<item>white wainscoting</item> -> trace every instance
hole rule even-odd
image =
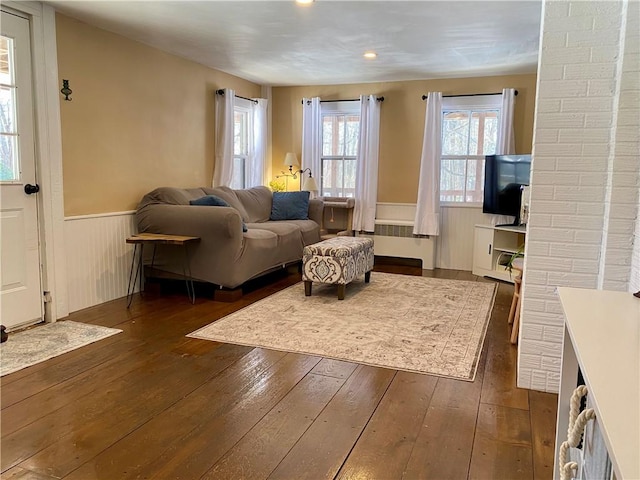
[[[135,233],[134,212],[116,212],[106,214],[66,217],[64,223],[69,311],[72,312],[106,302],[126,295],[133,250],[133,246],[125,243],[127,237]]]
[[[482,213],[482,207],[472,207],[450,206],[442,205],[441,210],[440,235],[436,242],[436,268],[472,271],[473,264],[474,226],[478,224],[491,224],[491,216]]]

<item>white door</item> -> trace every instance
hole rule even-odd
[[[30,35],[29,20],[3,11],[1,15],[0,34],[0,248],[1,254],[0,277],[0,299],[1,323],[9,329],[40,321],[43,316],[43,304],[41,290],[39,245],[36,194],[25,194],[25,188],[28,184],[36,186],[31,66]]]

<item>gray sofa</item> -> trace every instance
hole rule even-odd
[[[322,221],[323,203],[321,199],[311,199],[309,203],[308,220],[293,220],[271,221],[272,193],[267,187],[256,187],[244,190],[233,190],[227,187],[182,189],[163,186],[145,195],[139,205],[136,214],[138,232],[171,234],[201,237],[200,243],[190,248],[191,278],[228,288],[236,288],[248,280],[282,267],[301,260],[304,246],[320,241],[320,226]],[[154,261],[154,268],[179,275],[183,273],[184,253],[181,249],[158,247]],[[231,207],[189,205],[190,201],[207,195],[214,195],[224,200]],[[243,233],[243,221],[248,230]]]

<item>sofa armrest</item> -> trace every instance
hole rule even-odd
[[[240,243],[243,235],[242,228],[242,220],[238,211],[230,207],[218,207],[183,205],[154,204],[144,206],[135,213],[139,232],[158,233],[193,236],[199,237],[204,241],[209,240],[229,242],[230,238],[237,238]]]
[[[319,225],[321,230],[323,227],[324,203],[322,198],[309,199],[309,204],[308,217]]]

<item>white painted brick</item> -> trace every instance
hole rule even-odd
[[[535,390],[546,391],[547,383],[547,372],[543,371],[532,370],[531,379],[531,388]]]
[[[618,115],[615,123],[619,126],[634,126],[637,128],[639,121],[640,111],[637,109],[622,110],[618,109]],[[628,139],[632,141],[632,138]]]
[[[523,308],[525,308],[529,311],[533,311],[544,312],[546,311],[546,304],[545,300],[527,297],[522,300]]]
[[[592,16],[590,17],[607,15],[620,16],[620,7],[617,2],[587,1],[589,2],[579,1],[572,1],[570,5],[569,15],[578,17],[581,16]]]
[[[637,142],[625,142],[617,140],[615,147],[615,151],[616,157],[621,157],[625,156],[633,158],[637,158],[638,151],[640,151],[640,142],[636,141]]]
[[[586,30],[584,31],[572,31],[567,33],[566,45],[571,48],[580,47],[617,47],[619,44],[619,39],[614,35],[612,35],[608,32],[599,31],[595,32],[591,30]]]
[[[549,272],[549,283],[558,286],[567,286],[581,288],[588,288],[595,289],[597,286],[597,275],[579,274],[571,273]]]
[[[556,159],[557,171],[566,171],[582,173],[585,172],[606,172],[607,160],[606,158],[595,159],[593,158],[586,158],[579,156],[574,157],[560,158]]]
[[[541,155],[537,155],[535,145],[534,143],[533,152],[532,175],[535,175],[536,172],[543,171],[556,171],[556,161],[555,157],[542,157]],[[532,188],[534,188],[535,182],[532,182]]]
[[[535,175],[535,182],[542,185],[557,186],[578,186],[583,184],[581,181],[581,175],[573,172],[540,172]]]
[[[612,117],[610,113],[596,113],[586,112],[584,119],[584,126],[588,128],[595,128],[612,127],[613,123]]]
[[[636,73],[640,70],[640,57],[636,56],[629,55],[625,55],[623,62],[623,72]],[[630,75],[630,81],[635,81],[637,85],[638,80],[635,75]]]
[[[555,201],[535,200],[534,202],[533,192],[532,188],[532,196],[531,209],[533,213],[535,207],[535,213],[550,214],[554,215],[557,214],[575,214],[577,211],[577,205],[574,203],[565,202],[561,203]]]
[[[554,199],[560,201],[566,201],[579,202],[587,199],[591,201],[597,201],[600,199],[604,199],[605,191],[605,187],[585,186],[572,187],[570,186],[560,186],[554,188]]]
[[[540,128],[535,131],[534,136],[534,141],[538,143],[558,143],[558,130],[554,128],[553,129],[549,128]]]
[[[594,97],[609,96],[613,95],[615,87],[615,79],[591,79],[587,81],[588,85],[587,95],[590,97]]]
[[[640,222],[629,222],[627,219],[608,218],[608,230],[623,234],[629,235],[633,235],[634,231],[634,223],[640,226]]]
[[[529,283],[536,284],[541,284],[545,285],[548,281],[547,272],[543,271],[525,269],[525,281]],[[528,251],[531,250],[531,246],[527,245]]]
[[[547,98],[551,99],[555,98],[578,97],[583,97],[587,95],[589,90],[589,82],[604,82],[601,80],[591,80],[586,79],[582,80],[548,80],[540,83],[539,86],[538,93],[543,95],[543,98]]]
[[[600,268],[600,262],[596,259],[592,260],[573,260],[573,273],[583,273],[593,275],[598,275]]]
[[[561,80],[565,78],[564,71],[564,65],[543,65],[539,71],[538,78],[543,81],[552,80]]]
[[[564,323],[564,315],[553,315],[548,313],[534,312],[529,312],[525,311],[526,317],[526,322],[523,322],[523,325],[526,324],[548,325],[553,326],[562,326]],[[536,353],[534,351],[528,353]],[[553,289],[555,292],[555,287]]]
[[[519,368],[517,378],[517,387],[522,388],[531,389],[531,369]]]
[[[541,99],[543,100],[538,100],[536,106],[536,110],[537,114],[546,113],[555,113],[560,112],[561,106],[561,99]]]
[[[561,100],[561,112],[577,112],[582,113],[592,111],[601,112],[610,112],[613,108],[613,102],[611,98],[603,97],[582,97],[578,98],[566,98]]]
[[[544,326],[543,329],[543,340],[548,342],[555,343],[562,343],[564,334],[564,327],[560,327]]]
[[[633,205],[629,205],[628,208],[618,208],[610,210],[610,217],[619,220],[627,220],[632,222],[636,220],[637,216],[637,209]]]
[[[561,365],[561,359],[560,359],[556,357],[542,356],[541,359],[541,367],[546,370],[551,371],[558,369]]]
[[[594,19],[591,17],[566,17],[564,16],[555,18],[545,15],[543,26],[545,33],[562,32],[578,32],[593,29]]]
[[[576,230],[575,233],[575,242],[581,244],[600,245],[602,238],[602,232],[595,230]]]
[[[597,186],[602,185],[605,180],[606,182],[606,176],[602,173],[579,173],[579,185],[586,186]]]
[[[545,214],[539,214],[535,211],[531,212],[530,210],[529,223],[535,225],[536,227],[540,227],[551,226],[552,216]]]
[[[611,133],[610,129],[606,128],[566,128],[560,130],[558,133],[558,141],[561,143],[573,143],[577,142],[600,143],[600,142],[605,143],[609,141]]]
[[[538,355],[522,354],[520,356],[519,365],[523,368],[528,368],[537,370],[541,369],[541,357]],[[524,330],[523,332],[523,339],[524,337]]]
[[[583,202],[577,204],[577,215],[595,215],[602,216],[604,215],[605,207],[603,203],[597,203]]]
[[[615,172],[612,176],[612,181],[615,188],[622,187],[633,187],[637,189],[640,185],[640,176],[627,173],[621,173]],[[636,201],[638,197],[636,194]]]
[[[544,238],[547,242],[552,243],[572,243],[575,238],[575,230],[571,229],[561,228],[537,228],[536,233]]]
[[[531,191],[531,197],[532,201],[545,200],[554,200],[554,186],[539,185],[535,187],[535,192]]]
[[[610,153],[610,144],[601,144],[584,143],[582,146],[582,156],[589,156],[603,158],[607,158]]]
[[[536,144],[536,154],[541,156],[546,155],[555,155],[556,157],[567,156],[574,156],[583,154],[582,144],[577,143],[575,144]]]
[[[534,243],[527,242],[527,246],[526,255],[547,256],[549,251],[549,244],[546,242],[532,242]]]
[[[589,260],[599,258],[600,252],[600,245],[574,244],[570,243],[564,244],[551,244],[550,246],[550,255],[554,257],[578,260],[582,260],[586,259]]]
[[[607,257],[607,268],[617,268],[619,272],[625,272],[630,266],[630,258],[629,253],[633,244],[629,243],[624,249],[616,248],[608,248],[606,253]]]
[[[604,290],[623,291],[627,291],[627,286],[628,282],[625,280],[620,281],[613,279],[605,279],[603,287]],[[635,289],[631,291],[638,291]]]
[[[605,32],[610,35],[619,37],[619,33],[621,25],[621,19],[620,15],[612,16],[601,15],[594,18],[593,29],[595,33],[601,32]],[[610,2],[614,5],[618,5],[622,2]]]
[[[609,79],[615,76],[615,64],[599,63],[595,63],[591,64],[569,65],[564,66],[564,79],[567,80],[596,79]]]
[[[638,129],[637,125],[619,125],[617,129],[616,134],[621,138],[634,139],[638,137]]]
[[[612,253],[612,250],[620,250],[622,257],[624,260],[624,264],[628,264],[628,257],[627,253],[631,248],[633,244],[633,235],[627,235],[614,233],[610,233],[607,237],[607,251]]]
[[[616,185],[611,194],[611,202],[618,204],[622,204],[634,206],[636,202],[637,198],[637,187],[628,187],[624,186]]]
[[[638,88],[638,80],[635,75],[623,75],[621,79],[620,80],[620,89],[624,91],[627,90],[634,90]]]
[[[558,372],[561,370],[557,369],[556,371],[547,373],[547,386],[545,392],[551,393],[555,393],[555,394],[559,393],[561,376]]]
[[[545,312],[548,313],[561,315],[564,314],[561,304],[560,304],[556,302],[546,302],[545,308]]]
[[[620,155],[615,158],[614,166],[616,173],[628,173],[633,174],[637,172],[637,168],[640,164],[639,160],[637,156],[630,156]]]
[[[529,324],[522,327],[522,338],[537,340],[542,340],[544,328],[544,326],[540,325],[533,325]]]
[[[553,2],[547,2],[545,5],[545,17],[565,17],[569,16],[570,6],[569,2],[563,1],[555,1]]]
[[[615,63],[618,58],[618,49],[612,48],[609,46],[597,46],[591,48],[591,62],[599,63],[602,62],[610,62]],[[566,43],[566,37],[565,40]]]
[[[544,271],[568,272],[572,272],[572,260],[567,258],[554,257],[550,256],[544,257],[531,256],[531,262],[535,262],[536,267]],[[544,308],[541,308],[537,311],[544,311]],[[551,248],[553,244],[551,244],[550,247]]]
[[[603,223],[603,219],[599,216],[582,216],[578,217],[574,215],[555,215],[552,220],[552,226],[560,228],[573,228],[583,230],[594,230],[600,233]]]

